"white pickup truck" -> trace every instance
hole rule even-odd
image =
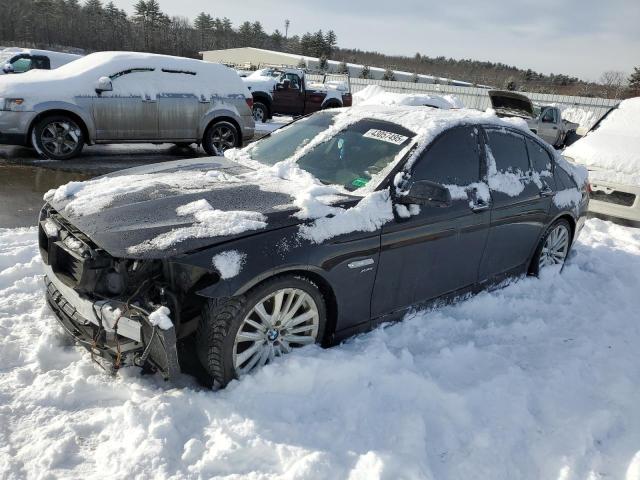
[[[563,119],[559,108],[554,106],[539,106],[535,107],[529,98],[521,94],[509,91],[490,91],[488,92],[493,108],[499,116],[516,116],[525,119],[531,131],[535,133],[550,144],[557,148],[563,147],[568,138],[574,137],[579,125],[575,123]]]

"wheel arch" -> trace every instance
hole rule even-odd
[[[45,118],[50,116],[61,115],[68,116],[78,123],[79,127],[80,127],[85,138],[85,144],[92,144],[92,136],[90,133],[87,121],[79,114],[71,110],[60,108],[56,108],[54,109],[44,110],[36,115],[31,122],[28,132],[28,139],[31,141],[34,128],[38,122]]]
[[[209,128],[216,123],[223,121],[226,121],[232,124],[236,129],[238,133],[237,143],[236,147],[241,147],[243,142],[243,132],[237,119],[232,116],[228,116],[223,114],[223,115],[218,116],[210,118],[202,132],[202,138],[206,133]]]

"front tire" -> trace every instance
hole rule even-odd
[[[532,260],[529,271],[530,274],[538,276],[541,270],[550,266],[557,265],[563,266],[566,260],[571,244],[571,227],[568,221],[564,219],[559,219],[549,227],[541,239]]]
[[[32,142],[34,147],[40,156],[47,159],[58,160],[67,160],[79,155],[85,145],[85,140],[83,132],[77,122],[70,117],[65,115],[53,115],[44,118],[37,123],[34,128],[32,134]]]
[[[236,147],[240,145],[240,137],[238,129],[231,123],[227,121],[217,121],[210,125],[205,132],[202,143],[203,147],[207,154],[214,156],[222,156],[225,150]]]
[[[232,380],[254,371],[296,348],[322,341],[326,323],[326,307],[322,295],[317,286],[306,278],[295,276],[283,276],[266,281],[245,294],[223,301],[211,300],[204,306],[196,341],[198,357],[217,385],[225,386]]]

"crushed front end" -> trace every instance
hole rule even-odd
[[[45,206],[41,213],[39,224],[39,246],[44,265],[47,302],[64,330],[89,351],[93,359],[108,371],[113,372],[122,367],[134,365],[159,373],[167,379],[175,377],[180,371],[177,350],[177,336],[179,309],[176,297],[164,280],[163,262],[156,260],[115,259],[99,248],[89,239],[49,206]],[[163,329],[149,321],[150,313],[163,306],[173,312],[173,328]]]

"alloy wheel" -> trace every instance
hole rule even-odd
[[[80,144],[81,138],[81,132],[77,125],[70,121],[53,121],[44,127],[40,136],[42,147],[50,154],[56,156],[64,156],[76,150]]]
[[[236,146],[236,133],[232,126],[225,124],[220,124],[212,127],[211,136],[213,145],[218,154],[222,154],[226,149],[233,148]]]
[[[245,374],[272,361],[276,357],[289,353],[292,349],[315,343],[317,339],[320,321],[318,307],[312,297],[303,290],[295,288],[286,288],[275,291],[262,299],[248,312],[236,334],[233,349],[233,365],[238,376]]]
[[[559,224],[552,230],[546,238],[541,251],[539,259],[539,269],[552,265],[562,265],[566,258],[569,247],[569,240],[570,236],[567,228],[564,224]]]

